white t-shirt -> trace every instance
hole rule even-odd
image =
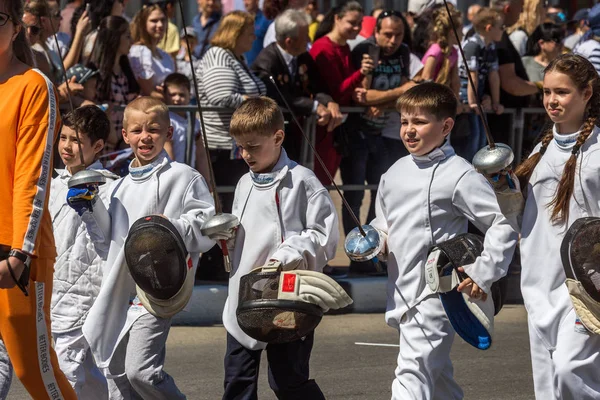
[[[154,57],[150,49],[144,45],[133,45],[130,49],[128,57],[134,74],[137,79],[152,79],[153,84],[157,86],[161,85],[169,74],[175,72],[176,68],[173,58],[169,54],[158,48],[157,47],[158,57]]]
[[[187,117],[183,117],[176,113],[170,112],[169,114],[172,128],[173,126],[173,137],[172,141],[173,145],[174,161],[182,163],[186,163],[186,150],[188,138],[188,121]],[[200,123],[198,119],[195,119],[195,125],[192,138],[192,152],[189,166],[195,167],[195,151],[196,146],[195,138],[197,134],[200,134]]]
[[[388,138],[400,140],[400,115],[396,112],[390,112],[389,117],[385,126],[382,132],[382,136]],[[410,78],[412,79],[423,69],[423,65],[417,56],[412,53],[410,55]]]
[[[519,53],[521,57],[525,55],[526,51],[526,47],[528,36],[526,32],[520,29],[517,29],[508,36],[515,48]]]

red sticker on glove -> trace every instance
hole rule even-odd
[[[294,274],[284,274],[283,277],[282,292],[295,292],[296,280],[296,275]]]

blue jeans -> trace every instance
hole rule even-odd
[[[344,185],[363,185],[365,181],[369,184],[379,184],[381,176],[388,168],[388,150],[381,135],[371,135],[356,131],[349,131],[348,136],[349,146],[348,155],[342,159],[340,166],[341,177]],[[355,215],[360,218],[360,210],[364,196],[364,190],[357,190],[353,191],[344,191],[344,197]],[[348,234],[356,225],[355,221],[344,206],[342,209],[342,220],[345,233]],[[375,202],[377,190],[371,190],[371,202],[366,222],[370,222],[375,216]]]

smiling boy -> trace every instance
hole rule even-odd
[[[99,367],[107,372],[110,398],[128,398],[137,396],[147,399],[185,399],[171,376],[164,371],[167,338],[172,318],[160,318],[149,313],[137,298],[135,284],[128,271],[124,255],[124,243],[131,225],[140,218],[152,214],[159,214],[169,219],[181,236],[194,263],[192,273],[195,273],[199,255],[213,247],[215,242],[200,233],[201,225],[214,214],[213,200],[202,176],[189,166],[171,161],[164,150],[164,145],[173,135],[167,106],[159,100],[149,97],[140,97],[125,108],[122,134],[125,142],[131,146],[135,158],[128,169],[130,174],[111,185],[111,195],[106,203],[97,200],[75,202],[76,207],[83,210],[82,215],[97,251],[106,256],[103,285],[83,327],[83,331]]]
[[[432,292],[426,284],[424,265],[432,246],[466,232],[469,221],[485,234],[484,250],[474,263],[462,268],[468,276],[457,288],[475,299],[483,298],[490,293],[491,284],[505,275],[513,253],[517,235],[499,209],[495,194],[489,182],[467,162],[456,155],[447,138],[452,129],[457,108],[457,99],[450,88],[436,83],[424,83],[410,89],[399,98],[398,107],[401,117],[401,138],[410,154],[400,159],[382,176],[376,202],[376,217],[371,223],[386,239],[386,255],[388,262],[388,299],[385,317],[387,324],[399,330],[400,348],[395,380],[392,385],[392,399],[463,399],[462,390],[454,380],[450,352],[455,333],[445,313],[437,293]]]

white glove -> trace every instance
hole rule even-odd
[[[490,176],[486,175],[486,177],[493,187],[496,195],[501,212],[508,219],[516,223],[523,213],[524,205],[524,199],[521,190],[519,181],[515,174],[511,171],[500,171],[502,172]]]
[[[328,276],[320,272],[305,270],[281,271],[278,299],[301,301],[317,305],[325,311],[343,308],[353,303],[353,301],[339,284]]]
[[[218,242],[222,240],[228,241],[235,238],[237,231],[238,227],[234,227],[226,230],[213,233],[208,235],[209,238],[213,240]]]

